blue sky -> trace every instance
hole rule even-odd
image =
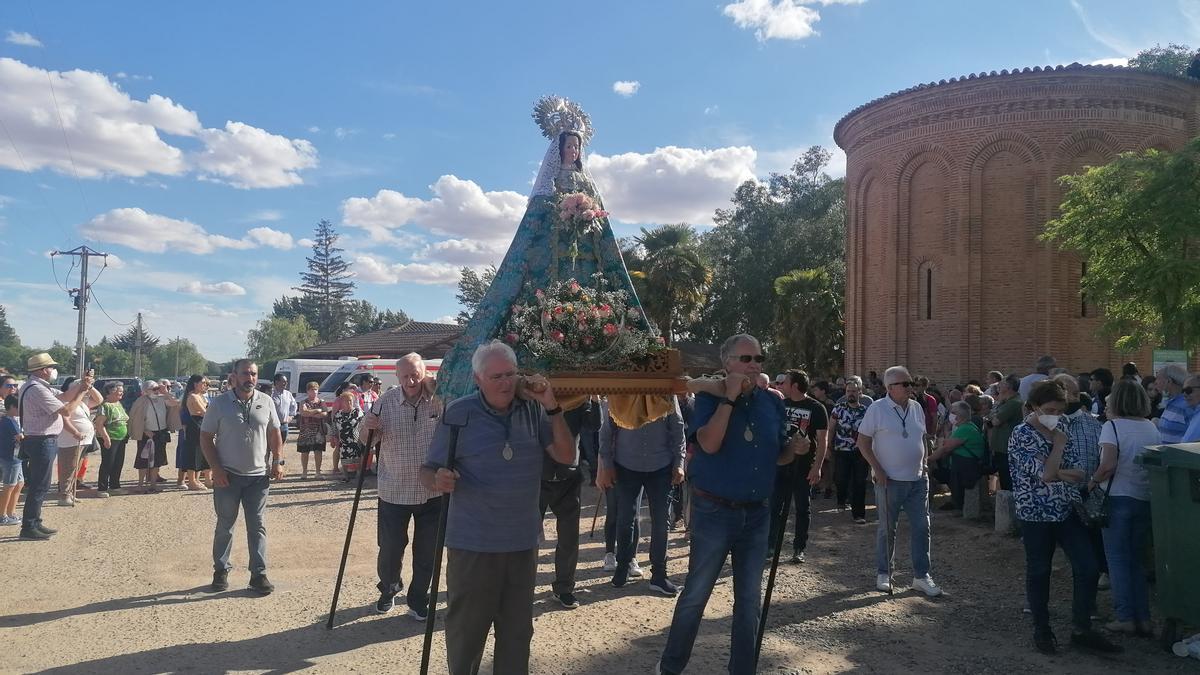
[[[619,237],[643,225],[685,221],[705,227],[741,181],[785,170],[810,144],[832,146],[832,125],[849,110],[879,96],[923,82],[999,68],[1119,60],[1156,43],[1180,42],[1200,48],[1200,0],[1015,0],[999,2],[868,0],[611,1],[570,6],[563,2],[355,3],[109,3],[3,0],[0,9],[0,239],[8,263],[0,273],[0,303],[26,344],[74,343],[76,315],[60,285],[78,287],[78,274],[63,257],[52,265],[45,253],[84,243],[114,255],[95,286],[88,327],[89,341],[120,331],[141,310],[152,333],[190,338],[212,360],[228,359],[245,351],[245,334],[298,279],[314,224],[323,217],[338,225],[362,298],[427,321],[452,316],[458,267],[499,261],[518,222],[546,143],[529,117],[533,102],[546,92],[570,96],[589,111],[597,131],[586,158],[604,194]],[[839,152],[831,171],[844,170]]]

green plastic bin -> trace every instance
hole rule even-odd
[[[1166,648],[1179,639],[1181,624],[1200,625],[1200,442],[1149,447],[1135,460],[1146,468],[1150,479],[1156,578],[1156,594],[1160,615],[1164,621],[1162,639]]]

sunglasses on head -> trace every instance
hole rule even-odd
[[[895,382],[888,386],[900,386],[908,388],[909,387],[914,387],[915,383],[911,381],[904,381],[900,382]]]
[[[737,357],[740,362],[747,363],[753,361],[757,363],[763,363],[767,357],[761,354],[757,355],[741,355]]]

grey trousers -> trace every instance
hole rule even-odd
[[[448,604],[445,633],[449,675],[477,675],[488,635],[494,625],[495,641],[493,672],[498,675],[525,674],[529,672],[530,643],[533,635],[532,609],[536,572],[537,549],[506,553],[483,553],[449,548],[446,571]]]

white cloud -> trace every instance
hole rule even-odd
[[[81,233],[96,241],[123,245],[142,252],[161,253],[169,250],[201,254],[207,254],[221,248],[245,249],[252,248],[255,244],[221,235],[210,234],[200,226],[186,220],[181,220],[147,212],[140,208],[117,208],[97,216],[79,228]]]
[[[382,133],[382,138],[389,141],[397,139],[397,134],[392,132],[388,132],[383,134]]]
[[[818,4],[825,6],[836,4],[860,4],[866,0],[741,0],[724,6],[723,14],[733,19],[738,28],[754,29],[756,38],[761,42],[773,39],[801,40],[818,34],[813,25],[820,20],[820,12],[806,5]]]
[[[453,265],[442,263],[390,263],[371,255],[360,255],[355,258],[352,268],[357,279],[366,283],[381,284],[393,284],[402,282],[426,285],[442,285],[453,286],[457,284],[461,277],[459,268]]]
[[[1127,66],[1129,59],[1125,57],[1116,57],[1112,58],[1107,58],[1090,61],[1089,65]]]
[[[204,294],[234,296],[246,295],[246,290],[241,286],[233,282],[227,281],[215,283],[204,283],[197,281],[190,281],[177,288],[177,292],[192,294]]]
[[[294,247],[295,243],[291,234],[266,227],[258,227],[248,230],[246,239],[260,245],[283,250],[288,250]]]
[[[450,324],[457,324],[457,317],[454,315],[443,315],[432,320],[432,323]]]
[[[321,130],[319,126],[313,126],[307,127],[307,131],[310,133],[320,133]]]
[[[617,81],[613,83],[612,88],[615,93],[626,98],[630,97],[637,93],[641,85],[639,81]]]
[[[238,312],[222,309],[210,304],[198,303],[190,303],[189,307],[193,310],[197,311],[206,316],[217,318],[235,318],[239,315]]]
[[[334,135],[339,141],[349,137],[359,134],[359,129],[337,127],[334,131]]]
[[[5,42],[14,45],[32,47],[43,47],[43,44],[38,39],[28,32],[20,32],[9,30],[6,35]]]
[[[759,154],[758,170],[760,175],[764,177],[769,173],[789,173],[796,162],[806,151],[810,149],[811,145],[805,145],[770,151],[764,151]],[[823,147],[830,152],[830,160],[823,171],[833,178],[844,177],[846,169],[846,156],[844,151],[830,140]]]
[[[153,81],[153,76],[149,75],[129,74],[123,71],[120,71],[114,74],[114,77],[118,79],[126,79],[134,81]]]
[[[301,247],[310,248],[315,245],[315,241],[311,239],[307,238],[302,238],[298,240],[297,239],[296,244]]]
[[[457,265],[471,265],[494,264],[498,265],[507,250],[510,240],[501,240],[485,241],[474,239],[448,239],[430,244],[416,257],[424,259],[433,259]]]
[[[272,209],[263,209],[250,213],[245,220],[249,222],[256,222],[260,221],[269,222],[275,222],[283,219],[283,214],[281,211]]]
[[[706,106],[703,111],[703,114],[707,116],[710,115],[715,115],[719,113],[719,105],[715,105],[710,106]]]
[[[1134,46],[1122,38],[1107,31],[1093,22],[1082,5],[1078,0],[1069,0],[1070,4],[1085,30],[1091,38],[1114,52],[1132,57],[1137,51]]]
[[[625,153],[613,156],[591,155],[587,162],[613,219],[629,223],[658,223],[687,222],[695,224],[711,224],[715,209],[725,207],[737,186],[755,178],[756,150],[747,146],[735,146],[709,150],[668,146],[649,153]]]
[[[303,182],[298,172],[317,165],[316,149],[307,141],[288,139],[239,122],[228,121],[223,129],[204,129],[196,113],[162,95],[152,94],[144,100],[134,99],[104,74],[81,70],[49,71],[9,58],[0,58],[0,114],[20,154],[8,143],[0,144],[0,167],[31,172],[47,168],[66,174],[89,178],[110,176],[139,177],[152,174],[178,176],[194,171],[202,178],[225,182],[241,188],[286,186]],[[163,135],[187,137],[204,147],[190,154],[164,139]]]
[[[199,135],[208,147],[191,158],[206,176],[242,189],[282,187],[304,183],[298,171],[318,166],[316,148],[309,141],[302,139],[289,139],[240,122],[227,121],[224,129],[204,129]]]
[[[511,191],[486,192],[475,182],[444,174],[430,188],[434,197],[427,199],[406,196],[400,192],[384,189],[371,198],[357,197],[342,202],[342,219],[345,224],[366,230],[374,241],[388,241],[401,227],[417,226],[443,236],[494,241],[506,240],[511,237],[524,212],[527,200],[524,195]]]

